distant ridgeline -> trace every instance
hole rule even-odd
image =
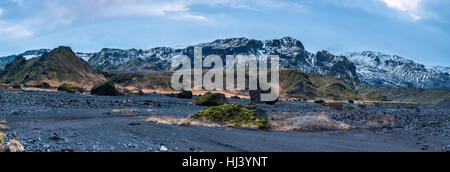
[[[115,49],[104,49],[96,53],[74,53],[69,47],[62,47],[52,50],[45,49],[30,51],[17,55],[0,58],[0,69],[4,69],[0,74],[0,82],[6,83],[35,84],[46,82],[55,87],[61,83],[70,83],[87,88],[106,79],[110,79],[122,86],[132,86],[140,88],[159,89],[170,89],[171,61],[174,56],[183,54],[193,58],[194,54],[194,47],[202,47],[204,57],[214,54],[225,58],[226,55],[246,55],[253,54],[257,56],[266,55],[278,55],[280,59],[280,67],[283,68],[280,77],[283,96],[310,99],[320,98],[345,99],[370,99],[401,100],[393,95],[404,93],[402,92],[386,91],[386,88],[397,88],[442,89],[439,95],[435,95],[427,98],[434,98],[439,101],[443,97],[449,98],[447,93],[450,88],[450,67],[428,67],[397,56],[391,56],[374,52],[350,53],[343,56],[337,56],[325,51],[320,51],[316,53],[311,53],[306,50],[301,42],[289,37],[279,39],[263,41],[243,38],[222,39],[181,49],[162,47],[145,50],[131,49],[127,50]],[[382,96],[366,96],[369,95],[382,94]],[[410,101],[412,99],[400,99]],[[418,98],[411,101],[419,101]]]

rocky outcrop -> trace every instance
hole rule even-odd
[[[182,91],[182,92],[177,94],[177,98],[184,99],[192,99],[193,95],[191,91]]]
[[[108,81],[104,83],[93,87],[91,90],[91,94],[103,96],[116,96],[120,95],[119,91],[116,89],[115,84],[110,81]]]
[[[228,104],[228,102],[225,95],[224,94],[216,93],[211,93],[209,92],[204,95],[199,97],[198,99],[193,102],[194,105],[201,106],[218,106],[226,104]]]

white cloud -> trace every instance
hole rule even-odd
[[[423,18],[422,13],[422,8],[421,6],[423,2],[422,0],[380,0],[383,2],[388,6],[391,8],[393,8],[400,11],[405,12],[411,17],[415,20],[419,20]]]
[[[4,12],[4,11],[1,7],[0,9],[0,16],[2,16]]]
[[[28,37],[34,34],[33,33],[33,32],[27,29],[27,28],[20,24],[12,24],[8,22],[2,21],[0,21],[0,38],[5,39],[5,38],[10,39],[19,39]]]
[[[172,0],[164,0],[166,1],[158,0],[151,1],[135,0],[95,0],[97,1],[89,0],[79,0],[74,3],[69,5],[75,10],[75,14],[83,13],[87,13],[91,17],[113,17],[136,16],[166,16],[173,17],[194,16],[190,10],[189,7],[190,4],[184,1]],[[186,19],[197,19],[202,20],[207,17],[201,16],[196,17],[189,17]],[[61,6],[68,5],[67,4],[61,4]]]
[[[214,18],[217,14],[207,12],[197,11],[197,7],[231,8],[245,10],[261,10],[287,8],[293,8],[298,9],[303,7],[300,4],[289,1],[267,0],[66,0],[62,1],[48,0],[36,1],[14,0],[7,0],[16,4],[15,8],[28,9],[26,10],[17,10],[18,12],[27,11],[26,15],[19,13],[15,19],[0,19],[0,33],[1,39],[9,38],[12,39],[25,38],[44,31],[51,31],[57,27],[73,25],[79,23],[100,21],[104,19],[113,19],[123,17],[144,17],[148,16],[155,17],[163,17],[173,20],[187,20],[214,23]],[[0,9],[0,16],[3,10]]]

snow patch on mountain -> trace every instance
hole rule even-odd
[[[395,87],[414,88],[435,89],[433,88],[442,89],[450,89],[450,75],[448,72],[448,68],[444,67],[429,67],[415,62],[406,58],[394,55],[389,55],[377,52],[369,51],[363,52],[346,53],[345,56],[355,64],[358,77],[360,81],[368,83],[369,85],[378,87],[385,86]]]
[[[27,60],[38,57],[50,51],[49,49],[40,49],[36,50],[33,50],[27,51],[23,53],[17,55],[13,55],[4,57],[0,57],[0,70],[4,70],[4,69],[8,63],[11,63],[16,57],[20,56],[24,57]]]

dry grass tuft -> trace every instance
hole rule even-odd
[[[7,150],[6,146],[4,146],[0,144],[0,152],[6,152]]]
[[[381,124],[393,124],[397,122],[397,119],[395,117],[386,115],[387,116],[377,115],[370,115],[372,116],[368,116],[368,120],[371,121],[376,121],[380,123]]]
[[[1,132],[0,133],[0,143],[4,143],[6,141],[7,137],[7,135]]]
[[[382,124],[377,121],[370,121],[362,128],[371,129],[380,129],[384,127]]]
[[[11,140],[6,146],[8,148],[8,152],[24,152],[25,150],[23,146],[19,141],[15,140]]]
[[[327,115],[308,115],[306,116],[299,116],[290,118],[286,118],[283,123],[278,123],[274,121],[270,122],[271,126],[276,130],[289,131],[318,131],[341,130],[348,130],[352,128],[350,125],[334,120],[330,119]]]
[[[147,119],[146,122],[150,122],[155,123],[169,125],[188,126],[192,126],[211,127],[223,127],[221,128],[228,127],[228,126],[215,123],[213,123],[203,122],[198,120],[194,120],[190,118],[178,118],[165,116],[163,117],[158,117],[154,116]]]
[[[0,131],[3,131],[10,130],[10,128],[4,125],[0,124]]]
[[[23,146],[19,141],[15,140],[11,140],[8,144],[4,145],[0,145],[0,152],[25,152],[25,150]]]
[[[134,109],[130,109],[126,108],[127,109],[116,109],[112,110],[112,112],[117,113],[128,115],[139,115],[139,111]]]

